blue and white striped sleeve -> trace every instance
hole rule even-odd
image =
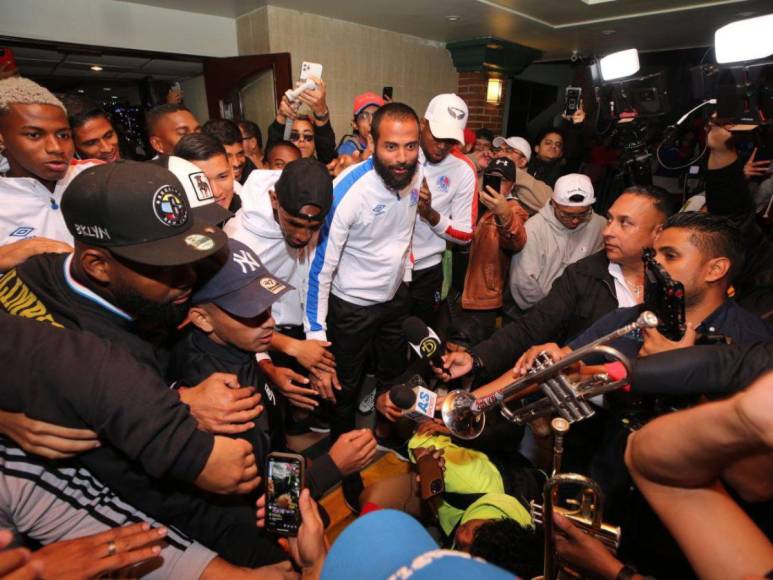
[[[336,181],[333,194],[333,205],[320,232],[319,239],[310,263],[304,318],[304,326],[307,339],[327,340],[326,325],[331,284],[351,227],[357,216],[357,196],[351,194],[354,184],[372,168],[372,162],[368,161],[359,165]]]

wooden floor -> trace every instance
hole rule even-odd
[[[331,544],[345,528],[355,520],[355,516],[345,504],[340,484],[321,499],[320,503],[329,514],[331,522],[326,532],[328,540]],[[365,487],[368,487],[377,481],[408,472],[411,464],[398,459],[391,453],[383,453],[381,457],[363,471],[362,474]]]

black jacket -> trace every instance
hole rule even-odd
[[[514,364],[517,359],[531,346],[551,341],[561,344],[578,334],[604,315],[618,307],[613,277],[608,272],[609,262],[603,250],[568,266],[554,282],[549,293],[539,302],[520,318],[506,325],[486,340],[474,346],[470,351],[481,359],[487,376],[491,378],[498,376]]]
[[[734,282],[737,303],[761,317],[773,312],[773,244],[756,222],[755,205],[743,173],[743,163],[739,160],[730,165],[720,169],[708,171],[706,179],[706,202],[708,211],[713,214],[728,216],[741,231],[746,249],[745,266]]]
[[[740,390],[751,384],[757,377],[773,368],[773,342],[742,345],[706,345],[666,352],[642,358],[635,361],[631,376],[631,387],[634,392],[644,393],[678,395],[690,395],[699,393],[714,394],[729,394]]]
[[[213,448],[214,436],[198,429],[197,423],[175,392],[169,389],[154,370],[136,361],[125,347],[111,343],[90,333],[57,328],[0,311],[0,330],[4,339],[0,343],[0,408],[13,412],[22,412],[31,418],[74,428],[89,428],[95,430],[102,441],[109,441],[114,448],[110,453],[118,452],[142,465],[145,471],[156,478],[169,477],[191,484],[202,470]],[[93,455],[104,453],[96,450]]]
[[[174,526],[236,565],[255,567],[286,560],[287,556],[276,543],[256,527],[254,505],[246,498],[238,496],[215,496],[174,480],[154,478],[140,464],[118,451],[129,445],[126,441],[114,443],[108,438],[101,448],[77,456],[75,460],[82,464],[125,501],[165,524]],[[166,365],[159,361],[156,348],[132,331],[137,331],[136,325],[111,309],[88,298],[82,288],[80,294],[67,280],[64,273],[65,256],[60,254],[45,254],[32,258],[0,278],[0,307],[11,314],[77,330],[87,330],[112,343],[123,346],[140,362],[157,372],[157,388],[163,388],[168,401],[169,392],[162,379]],[[143,430],[153,423],[157,411],[151,402],[130,396],[118,407],[113,400],[105,401],[111,405],[102,411],[117,421],[125,421],[126,405],[136,404],[130,415],[145,415],[147,423],[142,423]],[[49,422],[67,424],[68,414],[63,412],[58,416],[45,417]],[[108,436],[122,431],[109,431],[102,425],[87,425],[93,429]],[[89,368],[82,368],[82,374],[89,373]],[[84,377],[77,376],[76,386]],[[186,407],[178,400],[180,410]],[[52,413],[59,408],[49,407]]]
[[[329,121],[321,126],[314,124],[314,137],[316,157],[322,164],[327,164],[337,157],[335,134]],[[269,127],[268,132],[268,139],[266,149],[267,152],[272,144],[284,140],[284,126],[274,120]]]
[[[218,345],[197,329],[191,329],[179,342],[174,349],[170,369],[170,373],[180,385],[193,385],[197,384],[215,372],[231,373],[237,375],[240,386],[253,386],[261,395],[265,411],[256,419],[256,428],[241,435],[253,445],[259,467],[264,465],[268,451],[287,451],[283,416],[278,395],[267,384],[265,378],[256,361],[254,354],[243,351],[234,347]],[[340,481],[342,476],[329,454],[324,454],[314,460],[306,472],[306,484],[315,498],[319,498],[325,491]]]

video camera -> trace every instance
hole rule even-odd
[[[644,309],[655,313],[659,322],[657,329],[664,336],[670,340],[677,341],[683,337],[686,330],[684,292],[684,288],[681,282],[674,281],[661,265],[655,259],[655,250],[651,248],[644,248],[642,257],[645,269],[644,276]]]

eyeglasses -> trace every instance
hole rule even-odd
[[[556,216],[560,219],[568,221],[578,220],[579,221],[584,221],[588,219],[592,214],[593,208],[591,207],[586,208],[583,212],[579,213],[572,213],[564,211],[553,205]]]
[[[369,111],[361,111],[356,117],[358,120],[371,121],[373,116],[373,113]]]
[[[310,142],[314,141],[314,135],[309,133],[302,134],[294,131],[290,133],[290,140],[293,142],[299,141]]]

